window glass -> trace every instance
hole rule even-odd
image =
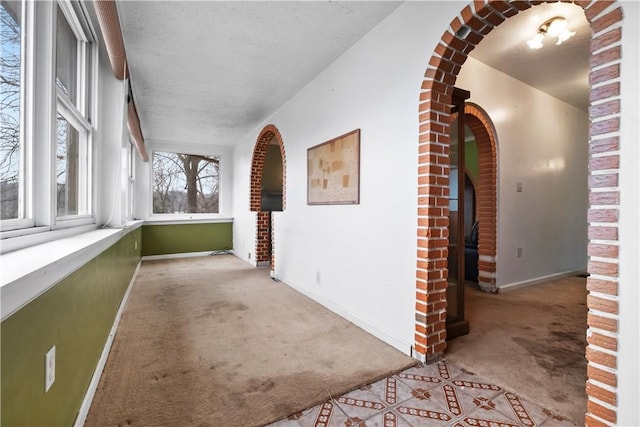
[[[79,76],[86,75],[91,66],[86,60],[90,55],[81,54],[88,48],[88,43],[78,39],[76,35],[83,32],[83,28],[70,26],[70,22],[77,22],[73,20],[69,21],[59,6],[57,12],[56,59],[56,84],[59,89],[57,95],[56,152],[56,174],[55,178],[56,192],[56,216],[63,220],[73,216],[91,215],[90,188],[92,164],[90,154],[91,128],[86,111],[86,101],[82,98],[88,95],[87,79]]]
[[[77,101],[77,79],[78,57],[78,41],[62,11],[58,7],[57,14],[56,70],[56,83],[75,105]]]
[[[88,178],[86,172],[88,159],[86,147],[80,133],[60,113],[57,118],[56,173],[57,201],[57,216],[83,215],[88,214],[87,197]]]
[[[23,177],[22,166],[23,144],[23,130],[21,112],[23,85],[22,27],[22,4],[18,1],[2,1],[0,7],[0,102],[0,184],[1,220],[23,218]]]
[[[154,152],[153,157],[153,214],[205,213],[219,213],[219,161],[218,157],[166,152]]]

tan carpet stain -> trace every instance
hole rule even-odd
[[[254,268],[232,255],[143,262],[135,282],[85,426],[167,425],[228,426],[258,426],[277,420],[362,385],[414,365],[415,361],[282,283],[271,281],[267,270]]]
[[[470,323],[470,334],[449,341],[446,356],[448,360],[486,378],[490,378],[494,383],[546,408],[566,416],[579,425],[583,424],[587,407],[586,382],[587,363],[585,357],[587,320],[586,291],[586,279],[579,277],[568,277],[500,294],[489,294],[467,287],[466,292],[466,317]]]

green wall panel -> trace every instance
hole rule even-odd
[[[1,411],[0,425],[5,426],[71,426],[75,419],[104,346],[119,306],[135,271],[141,255],[140,245],[134,250],[134,241],[141,242],[141,228],[130,232],[105,251],[5,320],[0,324],[1,344]],[[56,345],[56,379],[50,390],[44,393],[44,366],[45,354],[52,345]]]
[[[175,224],[161,225],[144,225],[142,228],[142,256],[209,251],[232,249],[232,222],[224,222],[222,223]]]
[[[475,140],[470,141],[466,141],[465,146],[465,165],[471,176],[476,183],[479,179],[479,160],[477,144]]]

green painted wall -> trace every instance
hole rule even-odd
[[[232,222],[225,222],[223,223],[212,223],[157,225],[144,225],[142,228],[142,255],[144,256],[180,253],[199,252],[229,249],[233,248],[232,237]]]
[[[479,177],[479,171],[478,150],[476,140],[466,141],[465,146],[465,165],[471,176],[474,181],[478,183]]]
[[[1,412],[0,425],[5,426],[72,426],[104,346],[119,306],[134,273],[141,256],[140,245],[134,250],[134,241],[141,242],[141,228],[129,233],[105,251],[1,323]],[[56,379],[48,394],[44,392],[44,356],[52,345],[56,345]]]

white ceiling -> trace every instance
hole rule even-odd
[[[234,1],[230,2],[196,1],[122,1],[117,4],[121,22],[134,95],[139,112],[143,134],[146,140],[221,145],[231,145],[257,126],[397,7],[401,2],[260,2]]]
[[[589,70],[590,28],[582,8],[568,3],[548,3],[533,7],[510,18],[490,32],[472,52],[470,56],[545,92],[586,111],[588,107],[589,84],[588,80]],[[526,41],[532,38],[542,23],[555,16],[562,16],[566,18],[572,31],[576,32],[575,36],[559,46],[547,38],[542,49],[532,50],[527,46]]]
[[[146,141],[222,145],[231,145],[251,131],[396,8],[402,2],[360,1],[284,2],[208,1],[118,1],[118,7],[133,90],[141,121],[142,130]],[[490,33],[470,55],[489,65],[584,109],[588,94],[588,69],[589,29],[581,9],[565,2],[535,7],[510,18]],[[584,28],[577,26],[578,35],[561,46],[548,43],[540,50],[530,51],[525,43],[545,20],[557,14],[565,15],[572,25],[582,19]]]

